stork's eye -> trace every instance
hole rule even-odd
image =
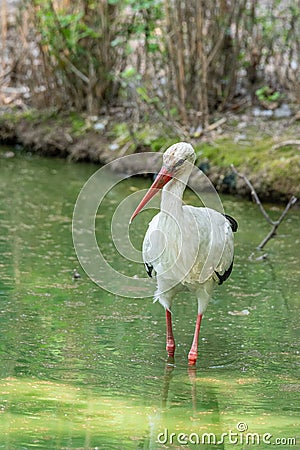
[[[179,159],[176,163],[175,165],[176,167],[182,165],[183,164],[185,160],[183,159]]]

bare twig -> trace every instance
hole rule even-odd
[[[197,3],[199,8],[197,16],[197,26],[199,29],[200,35],[200,39],[198,42],[198,52],[199,58],[201,62],[201,71],[200,75],[201,79],[201,92],[200,105],[202,113],[201,117],[202,127],[207,129],[209,118],[208,95],[208,79],[207,81],[208,74],[207,55],[204,43],[206,38],[205,33],[205,18],[204,14],[205,6],[203,1]]]
[[[257,249],[261,250],[267,243],[270,239],[276,235],[276,233],[277,229],[287,213],[290,208],[297,202],[297,198],[294,196],[292,196],[287,205],[286,206],[286,207],[282,214],[278,220],[273,222],[273,226],[269,233],[268,234],[261,242],[258,246]]]
[[[269,215],[266,211],[261,202],[252,184],[248,178],[243,174],[237,171],[237,170],[232,163],[231,167],[234,173],[239,177],[243,179],[249,188],[252,196],[266,220],[272,227],[272,228],[265,238],[261,242],[257,247],[258,250],[262,250],[269,240],[275,236],[277,229],[281,223],[291,207],[298,201],[297,197],[293,196],[290,199],[284,210],[278,220],[275,221],[271,219]]]
[[[7,41],[7,28],[8,30],[7,23],[7,4],[6,0],[3,1],[5,2],[2,2],[1,13],[1,38],[2,56],[3,54],[2,60],[1,67],[2,65],[2,70],[5,71],[6,67],[5,61],[5,57]]]
[[[65,63],[69,65],[70,70],[78,77],[87,84],[90,84],[90,82],[89,78],[80,71],[70,60],[66,55],[62,54],[60,55],[60,59],[64,61]]]
[[[208,127],[204,130],[207,131],[212,131],[225,123],[226,123],[227,119],[228,118],[224,117],[211,124],[207,126]]]
[[[209,54],[207,58],[207,67],[209,67],[212,62],[215,58],[222,46],[224,42],[224,37],[227,35],[223,32],[221,32],[219,36],[215,45]],[[233,20],[233,17],[235,9],[235,3],[234,5],[230,12],[226,10],[225,12],[229,15],[227,23],[224,27],[224,29],[229,29],[230,26]]]
[[[184,43],[182,29],[182,24],[184,23],[182,7],[182,2],[178,0],[177,5],[177,17],[178,17],[176,30],[177,46],[176,45],[177,52],[178,70],[178,74],[180,102],[180,110],[182,118],[184,124],[188,124],[187,114],[185,105],[186,101],[185,74],[184,52]]]
[[[300,148],[300,140],[288,140],[281,142],[274,145],[273,145],[271,149],[274,150],[278,149],[282,147],[289,146],[299,146]]]
[[[234,173],[239,177],[243,179],[249,188],[252,196],[256,203],[259,207],[266,220],[272,225],[273,225],[273,221],[272,220],[264,208],[252,184],[248,178],[243,174],[239,173],[232,163],[231,167]]]

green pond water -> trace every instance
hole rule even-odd
[[[272,448],[296,448],[295,438],[299,435],[299,324],[298,310],[300,286],[299,250],[300,236],[300,211],[294,207],[280,227],[278,237],[267,244],[268,259],[259,261],[249,260],[249,255],[270,229],[255,205],[247,201],[231,197],[222,197],[225,210],[239,221],[239,230],[236,236],[236,254],[234,270],[230,279],[216,290],[202,322],[199,356],[196,370],[188,369],[187,356],[192,339],[196,314],[196,300],[189,294],[178,295],[173,308],[174,332],[177,345],[175,366],[166,365],[165,342],[165,316],[163,308],[149,298],[124,298],[103,290],[88,277],[78,262],[72,242],[72,214],[77,197],[83,185],[99,167],[88,164],[75,164],[60,160],[38,158],[25,154],[6,159],[0,151],[0,378],[0,449],[126,449],[194,448],[217,449]],[[132,178],[119,183],[100,207],[96,223],[99,241],[108,260],[120,271],[131,276],[145,277],[142,264],[129,263],[114,250],[109,233],[111,216],[119,201],[131,193],[149,186],[150,179]],[[151,211],[140,215],[132,225],[132,240],[140,245]],[[267,209],[275,219],[282,210],[281,206],[268,205]],[[195,204],[193,192],[187,192],[185,201]],[[81,279],[73,280],[74,268],[81,274]]]

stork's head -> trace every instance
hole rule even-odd
[[[195,153],[193,148],[191,144],[184,142],[180,142],[175,144],[174,144],[168,148],[165,152],[163,156],[163,166],[169,173],[173,177],[177,177],[183,172],[187,171],[191,171],[191,163],[193,166],[195,159]]]
[[[191,144],[184,142],[179,142],[169,147],[165,152],[163,156],[163,165],[154,182],[136,209],[132,215],[130,221],[131,222],[134,218],[143,208],[158,191],[174,178],[181,178],[185,173],[188,177],[192,169],[195,159],[195,153]],[[183,181],[187,182],[187,178]]]

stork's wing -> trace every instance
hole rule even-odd
[[[216,281],[217,281],[219,285],[228,279],[232,271],[234,259],[234,249],[233,236],[232,232],[236,232],[238,227],[236,220],[232,217],[224,214],[223,216],[226,220],[224,224],[221,223],[221,227],[223,230],[223,238],[224,246],[223,253],[218,265],[215,269],[215,274],[217,277]]]
[[[218,284],[221,285],[222,283],[228,279],[232,271],[234,259],[232,255],[232,261],[228,269],[223,270],[223,273],[219,273],[216,269],[215,272],[215,273],[218,279]],[[228,221],[233,232],[236,232],[238,228],[238,224],[236,220],[233,217],[226,214],[223,214],[224,216]],[[226,246],[226,241],[225,244]]]
[[[237,224],[234,219],[209,208],[196,208],[189,206],[185,206],[183,211],[186,211],[186,223],[188,220],[189,214],[193,214],[198,226],[199,241],[199,251],[197,259],[190,273],[189,277],[191,281],[197,277],[202,283],[213,277],[217,283],[221,284],[228,278],[232,270],[234,250],[233,231],[237,229]],[[192,223],[190,227],[192,230]]]

